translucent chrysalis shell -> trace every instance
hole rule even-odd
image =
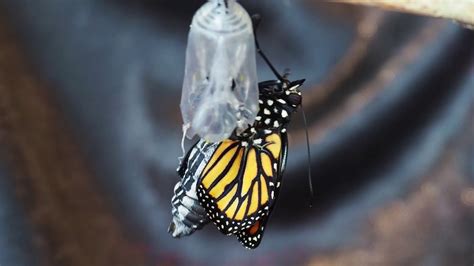
[[[234,129],[241,131],[254,122],[258,109],[258,91],[256,67],[255,45],[251,18],[241,5],[234,0],[211,0],[202,6],[195,14],[193,18],[188,38],[185,73],[181,102],[180,106],[186,131],[186,136],[190,138],[196,134],[209,142],[218,142],[230,136]]]

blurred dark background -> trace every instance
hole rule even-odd
[[[171,218],[170,201],[177,178],[175,171],[180,154],[181,120],[179,105],[187,34],[192,15],[204,1],[126,0],[0,0],[0,265],[265,265],[473,265],[474,254],[474,33],[451,22],[320,1],[241,0],[250,13],[260,13],[263,18],[260,30],[261,45],[280,71],[289,67],[292,79],[307,78],[303,94],[311,142],[313,179],[315,195],[313,208],[309,208],[305,127],[298,114],[291,124],[289,159],[281,194],[261,246],[255,251],[244,250],[235,239],[221,235],[212,225],[188,238],[173,240],[166,230]],[[259,80],[273,78],[266,66],[259,59]]]

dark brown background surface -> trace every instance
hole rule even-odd
[[[291,68],[292,78],[305,78],[304,103],[311,140],[313,181],[315,189],[314,208],[308,208],[307,162],[302,119],[297,115],[291,125],[289,162],[280,198],[260,247],[254,251],[244,250],[236,240],[221,235],[211,226],[185,239],[173,240],[165,231],[171,217],[169,203],[176,178],[175,170],[180,152],[180,117],[178,105],[184,66],[184,53],[189,22],[200,1],[187,2],[119,0],[114,1],[0,0],[0,265],[263,265],[472,265],[474,249],[474,33],[449,22],[344,5],[306,1],[241,1],[250,11],[262,13],[261,43],[278,69]],[[263,63],[259,62],[261,80],[272,77]]]

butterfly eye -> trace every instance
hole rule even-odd
[[[294,93],[293,93],[289,95],[288,94],[287,100],[290,105],[294,106],[298,106],[300,105],[302,100],[302,96],[298,94]]]
[[[252,124],[258,111],[258,90],[256,69],[255,44],[251,19],[247,12],[234,0],[211,0],[202,6],[194,15],[188,38],[185,73],[181,102],[181,108],[184,124],[188,128],[187,136],[191,137],[197,134],[202,138],[214,142],[218,142],[230,136],[233,131],[241,125]]]

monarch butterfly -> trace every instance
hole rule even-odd
[[[279,193],[283,173],[285,169],[288,143],[286,130],[292,113],[297,109],[301,102],[301,92],[297,89],[303,84],[304,80],[290,82],[284,79],[276,81],[267,81],[259,83],[260,97],[260,110],[255,123],[240,134],[234,134],[230,138],[219,143],[211,143],[201,140],[194,145],[184,158],[178,172],[182,179],[175,186],[175,194],[172,200],[173,210],[173,221],[169,230],[176,237],[187,235],[201,228],[211,220],[221,232],[228,235],[233,234],[238,236],[240,243],[249,248],[256,248],[260,243],[268,217],[272,210]]]
[[[278,73],[260,49],[256,38],[255,39],[257,50],[276,76],[277,80],[264,81],[259,83],[259,110],[255,122],[240,133],[236,131],[229,138],[217,143],[210,143],[202,139],[195,144],[185,156],[178,170],[181,180],[176,184],[172,201],[172,210],[173,220],[170,225],[169,230],[173,237],[179,237],[191,234],[211,221],[215,224],[219,231],[227,235],[236,235],[241,243],[246,247],[252,249],[258,247],[262,239],[266,224],[278,197],[285,168],[288,148],[287,129],[291,116],[301,104],[302,96],[299,88],[305,80],[289,81],[286,73],[283,77]]]

